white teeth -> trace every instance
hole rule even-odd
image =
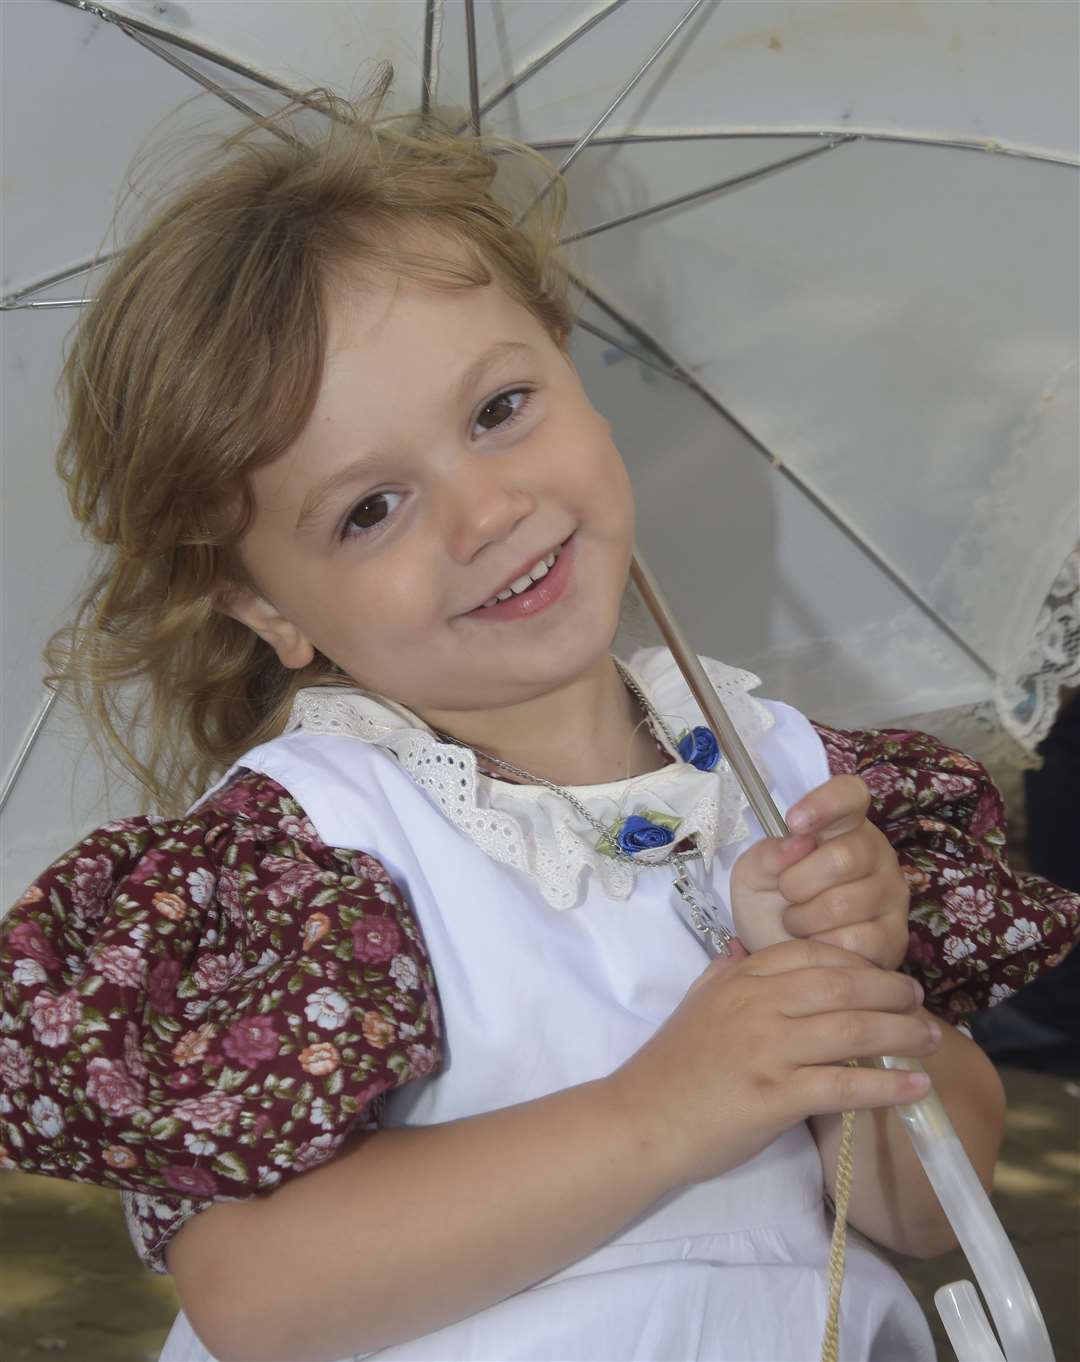
[[[528,589],[533,584],[546,576],[559,555],[559,550],[555,550],[544,559],[538,561],[528,573],[512,582],[508,588],[489,600],[483,603],[484,608],[488,608]]]

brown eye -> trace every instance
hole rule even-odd
[[[476,417],[477,423],[481,428],[489,431],[510,424],[519,417],[527,405],[532,395],[529,390],[517,389],[499,394],[483,407]]]
[[[401,494],[393,492],[378,492],[365,498],[350,511],[342,532],[342,539],[372,530],[382,523],[392,512],[395,508],[390,499],[395,497],[400,498]]]

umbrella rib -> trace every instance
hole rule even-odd
[[[249,65],[227,57],[171,31],[86,0],[53,0],[60,3],[127,30],[137,30],[206,59],[221,67],[294,101],[301,102],[320,113],[327,114],[328,110],[316,102],[308,100],[305,95]]]
[[[859,140],[858,134],[847,134],[838,137],[828,143],[779,160],[740,175],[726,179],[600,223],[562,238],[559,244],[565,245],[665,211],[723,191],[746,187],[779,172],[848,143]]]
[[[425,0],[425,15],[421,99],[421,114],[426,117],[430,109],[433,91],[436,15],[436,0]]]
[[[701,6],[705,0],[693,0],[690,5],[666,36],[620,90],[602,114],[581,137],[560,164],[556,173],[549,178],[516,220],[516,224],[521,222],[548,192],[557,179],[564,173],[577,157],[593,140],[595,135],[628,95],[649,68]]]
[[[2,813],[57,698],[58,691],[50,687],[40,703],[37,710],[28,727],[18,751],[8,769],[0,793],[0,813]]]
[[[543,53],[486,100],[479,105],[479,115],[483,116],[515,90],[521,86],[605,18],[625,4],[628,0],[612,0],[609,4],[585,21],[555,45]],[[462,124],[456,130],[459,134],[467,124]]]
[[[470,121],[474,137],[480,137],[479,85],[478,80],[476,32],[474,0],[465,0],[465,16],[470,113]]]
[[[987,153],[1080,169],[1080,159],[1062,154],[1009,146],[999,142],[941,138],[929,135],[895,134],[874,130],[766,128],[751,130],[698,129],[693,131],[616,134],[592,138],[592,146],[669,142],[728,140],[833,138],[846,135],[861,141],[906,144],[941,149]],[[560,150],[573,144],[573,138],[555,138],[529,142],[534,150],[543,152]]]
[[[578,317],[575,324],[578,328],[610,344],[629,356],[673,380],[688,383],[688,377],[683,371],[671,368],[647,356],[642,350],[633,348],[612,334]]]
[[[681,376],[681,380],[749,441],[754,450],[768,461],[773,468],[784,476],[867,557],[988,677],[996,680],[997,670],[982,657],[906,578],[902,571],[888,560],[881,551],[856,529],[839,508],[834,505],[801,474],[773,452],[717,398],[673,358],[668,351],[639,326],[571,274],[573,281],[586,297],[616,321],[639,343],[657,354]]]
[[[96,256],[79,264],[54,273],[21,288],[0,299],[0,310],[14,310],[27,304],[23,301],[52,286],[87,273],[114,258],[117,252],[112,252],[101,256]],[[67,305],[74,300],[57,300]]]
[[[129,37],[147,50],[197,83],[235,109],[255,121],[263,122],[269,132],[288,142],[296,140],[287,131],[271,122],[265,122],[265,115],[233,94],[175,54],[171,53],[153,38],[130,27],[126,23],[117,21],[117,27]]]

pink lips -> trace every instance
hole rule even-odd
[[[575,539],[571,537],[563,546],[554,564],[545,576],[520,595],[515,595],[490,607],[482,606],[467,613],[464,617],[494,621],[504,621],[531,617],[563,597],[568,592],[573,581]]]

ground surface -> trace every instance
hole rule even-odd
[[[12,1173],[0,1175],[0,1358],[5,1362],[153,1362],[176,1311],[170,1280],[143,1270],[132,1253],[116,1194],[98,1189]],[[1044,1310],[1059,1362],[1078,1362],[1080,1349],[1080,1082],[1019,1070],[1003,1070],[1010,1102],[1006,1142],[998,1169],[994,1199]],[[932,1297],[935,1288],[967,1274],[959,1253],[928,1263],[899,1264],[936,1326]],[[939,1333],[940,1358],[951,1362],[952,1353]]]

